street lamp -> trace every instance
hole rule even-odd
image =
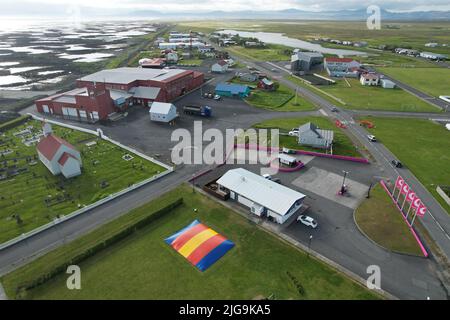
[[[195,174],[193,174],[192,183],[192,192],[195,193]]]
[[[307,256],[309,257],[310,252],[311,242],[313,238],[313,237],[311,234],[309,237],[308,247],[308,251]]]
[[[370,193],[373,186],[373,182],[370,183],[370,184],[366,198],[370,198]]]
[[[345,183],[346,177],[349,172],[344,170],[343,171],[343,175],[344,173],[343,180],[341,188],[341,194],[344,194],[345,192]]]

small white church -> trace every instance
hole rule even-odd
[[[43,128],[44,137],[42,137],[37,145],[37,152],[40,160],[48,169],[53,175],[62,174],[65,178],[69,178],[77,176],[81,174],[81,169],[82,163],[80,153],[75,147],[63,139],[53,134],[51,125],[44,121]]]

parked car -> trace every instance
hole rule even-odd
[[[296,151],[295,150],[283,147],[281,152],[287,154],[296,154]]]
[[[376,142],[377,140],[375,136],[373,135],[367,135],[368,140],[372,142]]]
[[[314,219],[308,216],[304,215],[300,215],[297,219],[298,222],[300,222],[305,225],[314,229],[317,228],[318,224]]]
[[[218,101],[222,99],[223,98],[219,95],[214,95],[214,100]]]
[[[272,180],[272,176],[269,174],[263,174],[262,176],[266,179],[268,180]]]
[[[401,162],[395,159],[390,162],[397,168],[402,168],[403,166]]]
[[[298,128],[294,128],[288,133],[290,137],[291,136],[298,136],[299,132],[299,129]]]
[[[336,107],[332,107],[331,110],[333,112],[339,112],[339,109]]]

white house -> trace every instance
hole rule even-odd
[[[434,48],[438,46],[438,43],[427,43],[426,42],[425,47],[429,47]]]
[[[149,112],[151,121],[165,122],[167,123],[172,121],[178,116],[176,107],[173,104],[169,103],[153,102],[151,105]]]
[[[211,70],[211,72],[218,73],[224,73],[228,70],[228,66],[229,66],[227,62],[223,60],[221,60],[216,63],[212,65]]]
[[[380,81],[380,76],[377,74],[369,73],[365,73],[360,76],[360,83],[365,86],[378,86]]]
[[[44,136],[37,145],[37,152],[40,160],[48,169],[53,175],[63,174],[64,178],[69,178],[77,176],[81,174],[81,169],[82,163],[80,153],[69,143],[63,139],[54,135],[52,132],[50,124],[45,123],[43,128]]]
[[[242,168],[236,168],[228,171],[216,182],[222,190],[230,192],[230,198],[249,208],[250,212],[258,216],[266,216],[281,224],[285,222],[300,209],[306,196],[301,193],[286,187]]]
[[[174,63],[178,62],[178,54],[175,52],[170,52],[166,54],[166,56],[167,62]]]
[[[447,58],[447,56],[446,55],[438,54],[430,52],[421,52],[420,55],[420,57],[427,59],[434,60],[446,60]]]
[[[326,130],[320,129],[317,126],[310,122],[309,122],[299,127],[298,140],[299,144],[309,146],[316,148],[320,148],[327,149],[331,147],[333,143],[334,137],[334,131],[330,130]]]

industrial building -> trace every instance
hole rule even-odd
[[[358,78],[361,72],[360,68],[362,64],[350,58],[343,58],[327,57],[324,61],[324,65],[327,72],[331,77],[339,77]]]
[[[303,201],[306,196],[303,194],[256,174],[242,168],[238,168],[227,171],[217,182],[220,189],[230,193],[230,199],[234,200],[243,205],[249,208],[251,213],[261,217],[266,217],[280,224],[284,223],[302,207]]]
[[[296,49],[291,57],[291,71],[295,73],[303,73],[301,72],[307,73],[313,71],[318,71],[323,69],[323,64],[324,58],[322,54],[318,52],[303,52]]]
[[[177,69],[123,68],[103,70],[77,80],[77,89],[47,97],[36,101],[37,110],[42,113],[61,116],[68,119],[90,122],[108,119],[109,115],[115,112],[122,111],[134,105],[150,106],[152,102],[168,102],[202,85],[204,81],[204,74],[196,71]]]
[[[230,97],[243,98],[247,97],[250,93],[250,89],[249,87],[245,85],[226,83],[221,83],[216,86],[215,90],[215,94],[219,95],[220,96]]]

